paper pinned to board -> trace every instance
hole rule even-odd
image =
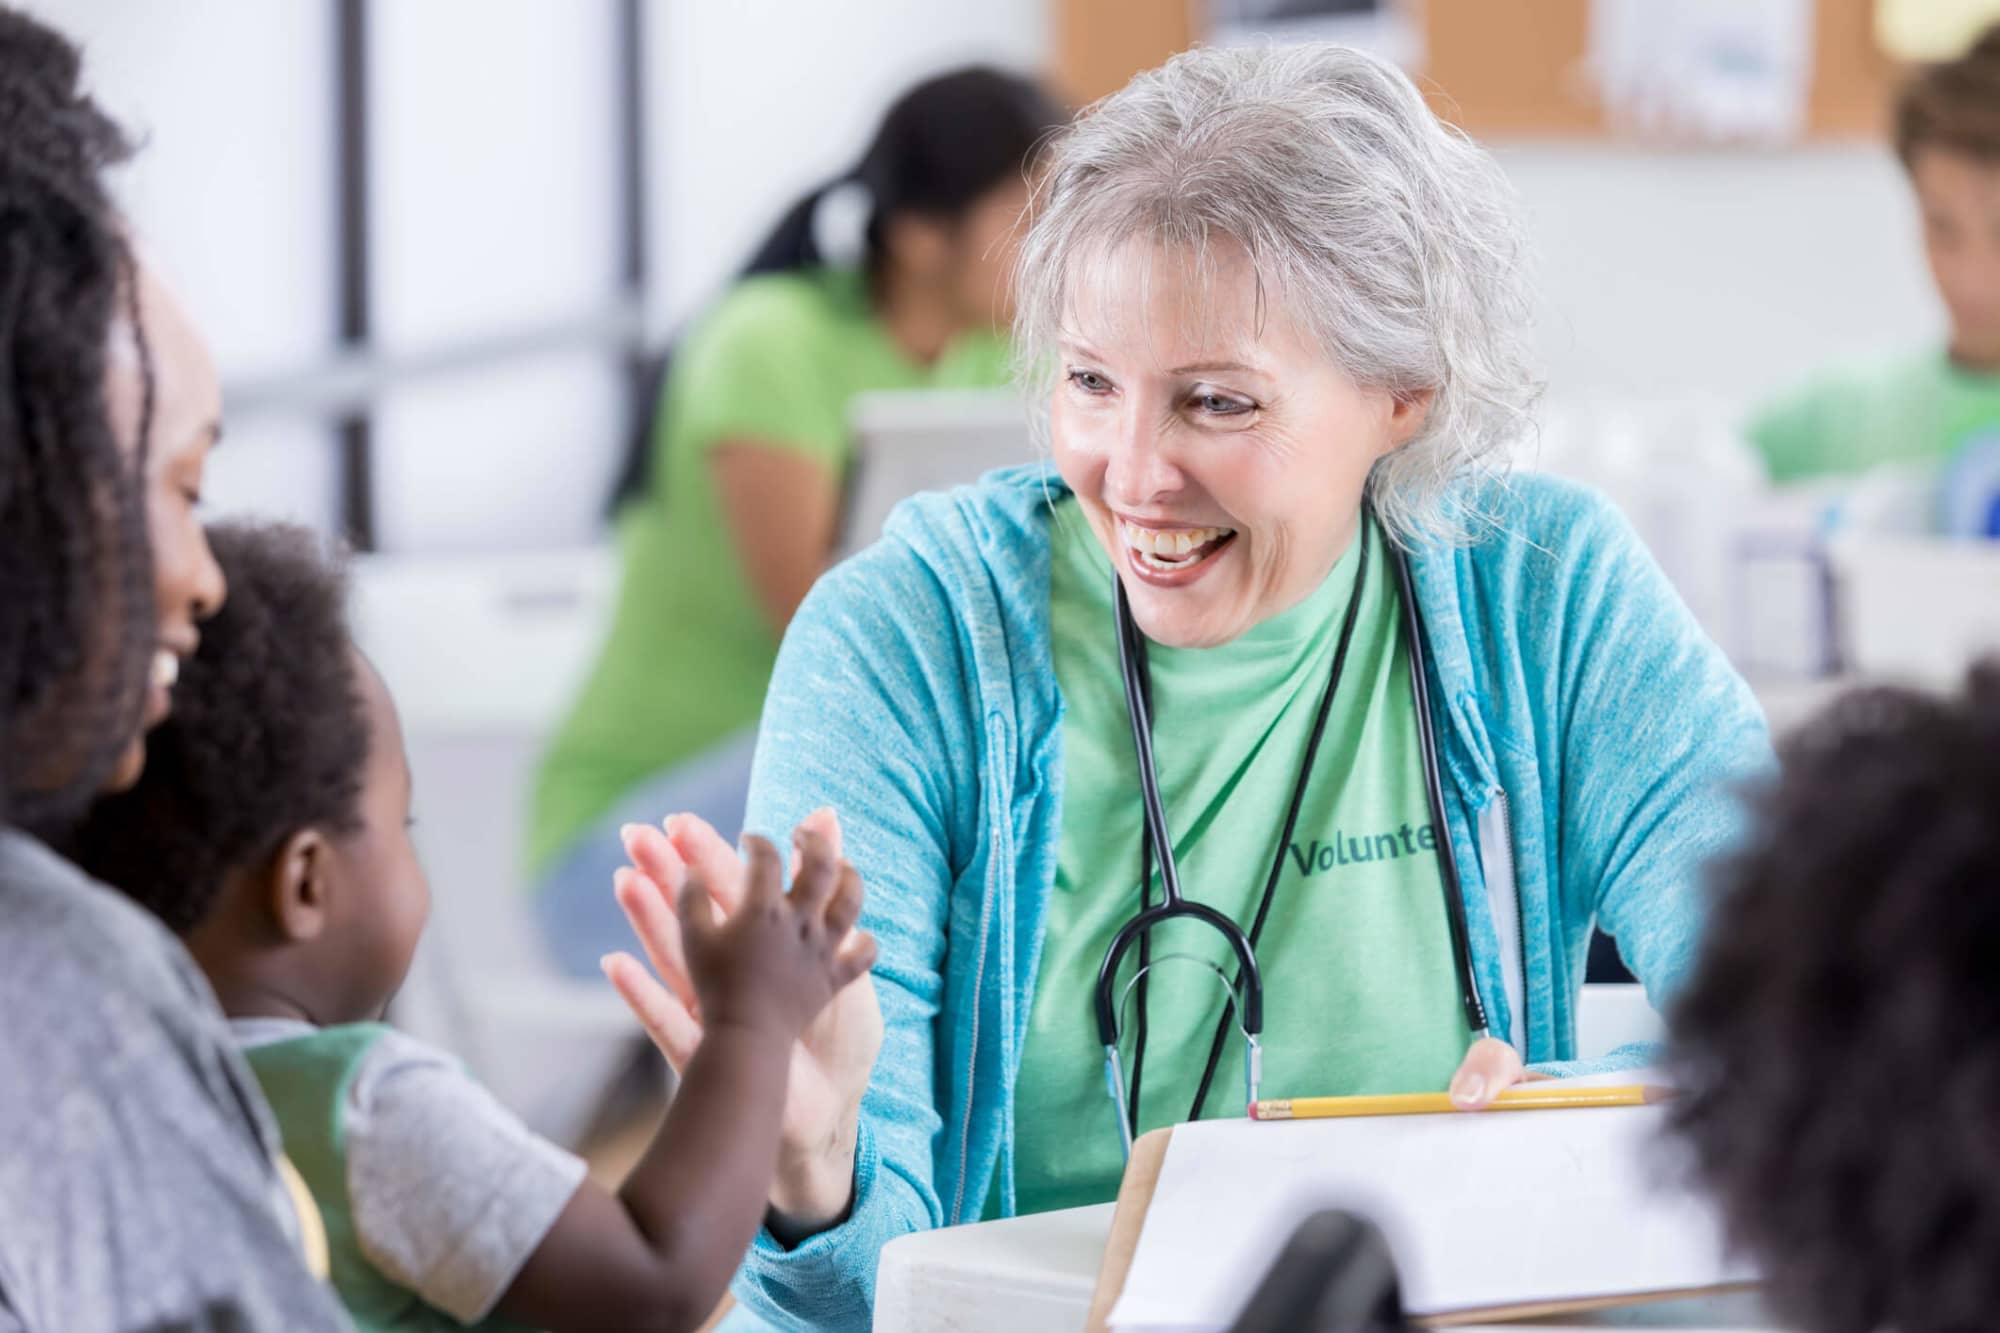
[[[1285,1122],[1211,1121],[1180,1126],[1174,1131],[1124,1288],[1108,1322],[1119,1331],[1221,1329],[1230,1324],[1298,1223],[1322,1207],[1358,1211],[1379,1225],[1395,1250],[1406,1308],[1420,1316],[1537,1303],[1699,1290],[1752,1279],[1752,1271],[1727,1257],[1718,1221],[1709,1205],[1676,1183],[1677,1169],[1661,1133],[1666,1107]],[[1646,1081],[1632,1073],[1587,1082]]]
[[[1806,129],[1813,70],[1815,10],[1809,0],[1591,0],[1587,67],[1614,129],[1651,138],[1697,142],[1779,143],[1798,139]]]

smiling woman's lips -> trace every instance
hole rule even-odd
[[[1232,545],[1238,536],[1233,530],[1211,530],[1221,532],[1183,554],[1165,558],[1154,555],[1127,542],[1124,546],[1125,565],[1136,578],[1151,586],[1168,589],[1185,587],[1205,575]]]

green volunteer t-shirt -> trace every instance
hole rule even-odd
[[[1780,483],[1860,472],[1881,463],[1945,463],[1973,438],[2000,430],[2000,374],[1984,374],[1960,368],[1942,351],[1862,369],[1841,369],[1818,376],[1761,412],[1750,425],[1750,439],[1765,460],[1772,479]]]
[[[1444,1090],[1469,1046],[1430,818],[1394,577],[1377,527],[1353,641],[1257,955],[1266,986],[1263,1096],[1327,1095]],[[1142,807],[1116,652],[1110,563],[1071,497],[1052,514],[1051,632],[1063,702],[1064,795],[1057,873],[1016,1092],[1017,1208],[1022,1214],[1113,1199],[1123,1162],[1091,1006],[1098,969],[1114,933],[1138,910]],[[1151,645],[1157,770],[1185,893],[1249,926],[1264,886],[1356,577],[1358,543],[1305,602],[1217,648],[1183,650]],[[1222,987],[1211,972],[1187,962],[1157,963],[1150,977],[1140,1132],[1186,1119],[1223,1009]],[[1172,922],[1153,933],[1153,956],[1186,952],[1236,970],[1222,938],[1205,928]],[[1242,1038],[1232,1031],[1204,1110],[1209,1117],[1243,1116]],[[1119,984],[1136,969],[1135,946]],[[1124,1048],[1131,1071],[1130,1018]]]
[[[543,761],[536,788],[529,856],[540,871],[633,787],[756,722],[778,646],[778,635],[756,597],[727,528],[710,466],[710,451],[724,441],[748,441],[820,461],[834,474],[845,473],[852,452],[846,417],[851,399],[863,391],[932,387],[995,387],[1008,381],[1005,340],[989,331],[962,336],[929,366],[912,361],[882,327],[856,270],[818,269],[754,277],[740,282],[678,348],[655,428],[654,487],[622,517],[618,535],[623,573],[609,638],[583,692]]]

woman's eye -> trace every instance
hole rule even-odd
[[[1194,400],[1196,406],[1205,414],[1217,416],[1229,416],[1240,415],[1251,412],[1253,405],[1244,400],[1216,393],[1204,393],[1196,396]]]
[[[1106,378],[1097,372],[1083,369],[1071,369],[1066,376],[1072,384],[1087,393],[1098,394],[1108,392],[1111,386]]]

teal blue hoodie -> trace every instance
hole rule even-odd
[[[887,1033],[861,1113],[853,1210],[845,1223],[790,1250],[761,1234],[736,1281],[743,1325],[867,1329],[881,1247],[903,1233],[976,1220],[997,1172],[1002,1209],[1014,1210],[1014,1089],[1055,870],[1062,811],[1061,703],[1049,637],[1050,502],[1068,492],[1040,465],[997,473],[970,487],[916,498],[897,509],[881,541],[820,580],[785,635],[763,714],[746,826],[775,838],[819,805],[834,805],[869,893],[863,921],[881,947],[874,977]],[[1611,933],[1657,1007],[1691,964],[1702,908],[1701,868],[1740,828],[1738,786],[1771,763],[1766,726],[1750,691],[1698,626],[1620,513],[1578,485],[1530,474],[1492,485],[1476,506],[1498,526],[1475,546],[1421,545],[1410,551],[1413,580],[1428,644],[1446,814],[1465,897],[1475,972],[1493,1029],[1542,1070],[1575,1072],[1575,1003],[1593,923]],[[1638,1064],[1649,1053],[1633,1047],[1593,1067]]]

